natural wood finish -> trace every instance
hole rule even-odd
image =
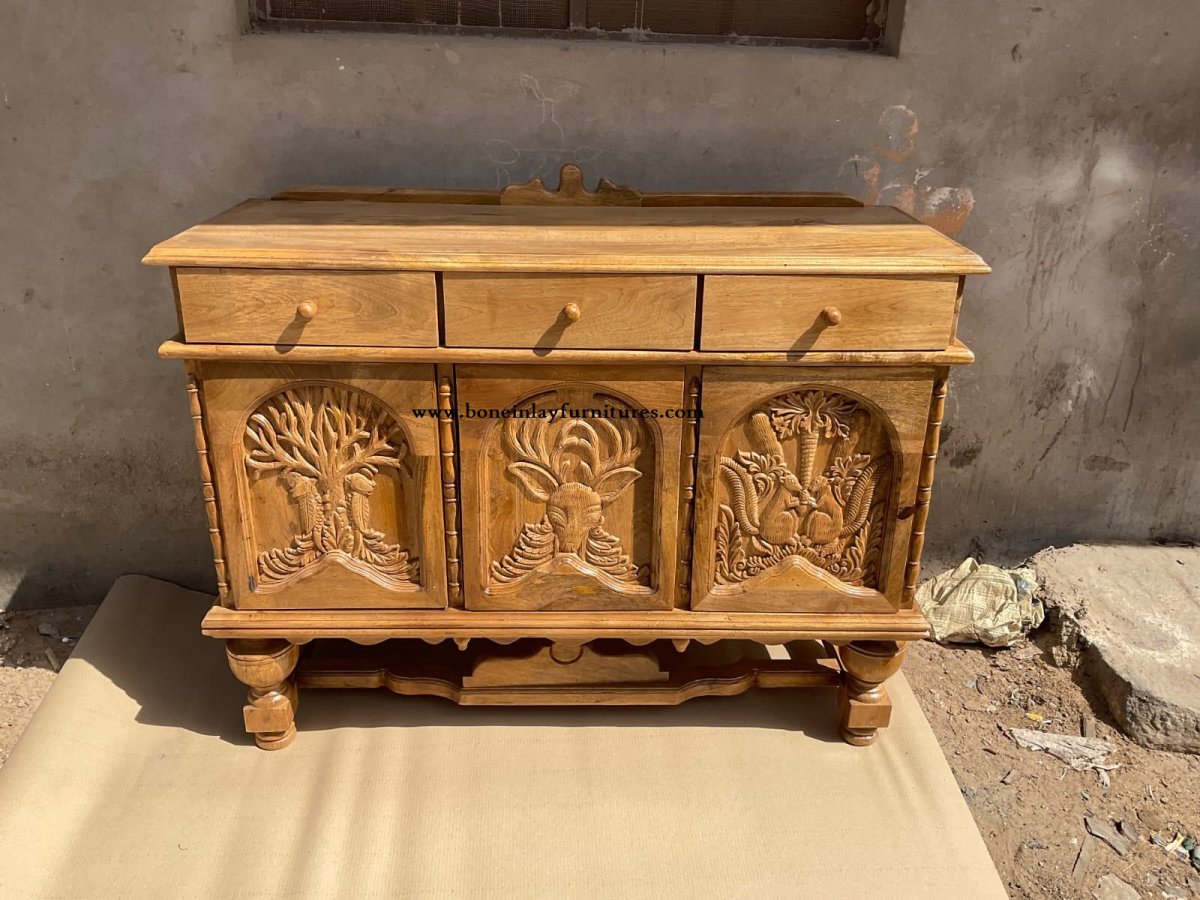
[[[816,379],[802,369],[713,368],[705,371],[704,412],[701,428],[692,603],[694,609],[826,612],[883,611],[900,607],[912,507],[934,371],[920,368],[823,370]]]
[[[232,639],[226,642],[227,661],[234,675],[249,688],[243,713],[246,731],[252,734],[260,748],[268,750],[282,749],[290,744],[296,735],[295,714],[298,707],[298,692],[292,673],[299,659],[299,647],[284,640],[276,639],[260,640]]]
[[[357,652],[336,649],[311,656],[301,663],[297,678],[302,687],[339,688],[385,688],[399,694],[439,696],[462,705],[675,705],[700,696],[731,696],[755,688],[835,688],[842,679],[835,659],[774,659],[750,656],[715,664],[699,664],[678,650],[672,655],[649,650],[616,652],[591,645],[566,647],[523,640],[509,648],[477,654],[449,653],[406,645]]]
[[[464,363],[468,362],[560,365],[595,364],[630,366],[667,364],[688,365],[754,366],[792,364],[808,367],[965,365],[974,361],[974,353],[961,343],[954,342],[944,351],[836,352],[728,352],[536,349],[441,348],[419,349],[379,347],[282,347],[258,345],[185,344],[176,338],[159,345],[159,356],[170,359],[321,363],[342,362],[367,363]]]
[[[185,268],[175,271],[185,339],[195,342],[341,346],[389,345],[419,347],[437,347],[438,335],[434,275],[429,272],[314,272],[291,270],[203,269]]]
[[[699,419],[684,423],[683,444],[683,457],[681,467],[681,502],[680,519],[681,527],[679,559],[679,607],[688,605],[692,578],[692,561],[695,527],[695,495],[696,473],[699,433]],[[689,380],[684,409],[701,410],[700,399],[700,378],[693,375]]]
[[[912,514],[911,534],[901,600],[902,607],[911,608],[914,603],[931,497],[935,465],[939,447],[940,434],[948,388],[948,370],[942,370],[933,385],[917,488]]]
[[[577,166],[567,165],[554,192],[539,181],[488,191],[305,187],[244,203],[153,248],[145,262],[170,266],[182,334],[159,351],[188,365],[189,401],[221,597],[203,621],[203,633],[226,640],[230,668],[249,686],[245,725],[268,750],[285,746],[295,734],[296,687],[380,687],[468,704],[669,704],[763,687],[837,686],[844,739],[869,744],[891,716],[885,681],[929,628],[914,600],[950,367],[974,359],[955,335],[965,276],[988,271],[980,257],[905,214],[829,194],[645,193],[604,182],[589,192]]]
[[[553,193],[546,188],[541,178],[536,177],[524,184],[512,184],[501,191],[499,202],[503,205],[585,205],[608,206],[641,206],[641,195],[636,189],[616,185],[605,178],[601,178],[595,191],[590,191],[584,186],[582,171],[577,165],[570,163],[561,166],[559,187]]]
[[[228,585],[217,497],[208,453],[199,383],[198,379],[189,370],[188,381],[189,407],[192,420],[195,446],[198,455],[202,486],[202,493],[212,549],[219,601],[224,602],[228,595]]]
[[[990,270],[976,254],[898,210],[882,207],[842,208],[669,208],[541,206],[485,206],[328,201],[253,200],[240,205],[153,248],[143,260],[150,265],[223,267],[503,272],[651,274],[983,274]]]
[[[464,521],[466,605],[468,609],[655,609],[674,605],[680,450],[684,420],[630,418],[586,419],[571,411],[612,410],[629,417],[641,410],[678,408],[683,396],[683,369],[536,368],[464,366],[457,370],[458,397],[461,408],[542,411],[538,418],[460,419],[464,508],[479,511]],[[567,410],[550,422],[549,410]]]
[[[450,416],[453,409],[453,388],[451,375],[447,372],[439,375],[438,408],[442,415],[438,420],[443,496],[443,509],[446,543],[447,581],[451,605],[458,605],[461,595],[460,544],[455,429],[455,424]]]
[[[424,203],[441,203],[475,205],[500,205],[502,190],[421,189],[372,186],[354,187],[323,185],[300,185],[286,188],[271,197],[275,200],[348,200],[378,202]],[[702,206],[735,207],[861,207],[863,202],[844,194],[828,192],[640,192],[642,207],[689,207]]]
[[[839,648],[838,657],[844,671],[838,697],[841,714],[841,736],[849,743],[856,746],[866,746],[876,741],[878,730],[890,724],[891,702],[883,683],[901,667],[906,645],[895,641],[855,641]]]
[[[446,603],[445,539],[436,420],[412,416],[412,408],[437,408],[432,367],[276,366],[206,363],[200,368],[212,441],[211,455],[218,483],[239,497],[235,512],[223,511],[221,527],[227,543],[231,604],[243,608],[316,608],[343,605],[347,596],[359,607],[443,607]]]
[[[660,639],[685,639],[708,643],[721,640],[743,639],[768,644],[814,639],[843,642],[859,639],[910,641],[928,636],[928,623],[916,610],[882,613],[793,613],[711,612],[680,610],[561,612],[550,610],[513,611],[437,610],[367,610],[345,609],[307,610],[243,610],[214,606],[205,617],[201,627],[206,635],[218,638],[280,636],[299,644],[322,638],[341,637],[361,644],[374,644],[390,638],[419,638],[432,641],[469,638],[508,643],[524,637],[582,641],[610,638],[640,645]]]
[[[951,275],[927,278],[742,276],[709,276],[705,282],[702,350],[938,350],[949,346],[955,313],[955,301],[959,279]]]
[[[691,349],[694,340],[697,278],[684,276],[514,275],[450,272],[443,277],[446,345],[458,347],[610,349]]]

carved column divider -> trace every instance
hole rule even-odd
[[[920,571],[920,560],[923,548],[938,449],[948,387],[948,369],[942,369],[934,382],[913,513],[913,521],[902,596],[902,608],[912,608]]]
[[[445,537],[449,598],[456,599],[461,597],[460,548],[460,537],[458,518],[458,499],[455,432],[453,387],[450,375],[444,370],[440,372],[438,394],[439,430]]]
[[[188,381],[189,408],[193,423],[195,447],[198,455],[202,486],[204,506],[209,526],[209,534],[213,552],[215,573],[217,578],[218,596],[223,603],[228,593],[228,587],[222,535],[220,529],[219,512],[208,451],[203,419],[203,412],[198,381],[194,372],[189,370]]]
[[[683,439],[684,463],[681,490],[683,509],[681,518],[682,530],[679,553],[680,565],[680,584],[681,606],[688,607],[690,600],[691,581],[695,527],[695,488],[697,477],[697,454],[700,419],[695,417],[684,430]],[[685,408],[695,411],[699,409],[701,382],[698,375],[693,375],[689,382]]]

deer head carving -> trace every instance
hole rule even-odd
[[[581,555],[588,534],[603,524],[603,510],[643,474],[633,466],[640,453],[637,425],[621,421],[618,426],[607,420],[562,419],[552,425],[545,419],[510,419],[505,426],[505,439],[514,460],[507,468],[531,497],[546,504],[546,515],[555,537],[556,553]]]

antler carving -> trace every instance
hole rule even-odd
[[[503,430],[504,444],[513,461],[506,467],[532,499],[546,504],[543,520],[523,525],[511,552],[492,565],[492,583],[509,584],[558,558],[570,557],[623,582],[638,583],[638,572],[621,549],[619,539],[604,530],[603,510],[643,474],[635,465],[641,453],[639,427],[635,422],[565,418],[551,424],[546,418],[508,419]]]

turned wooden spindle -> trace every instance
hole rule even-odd
[[[231,670],[238,679],[248,687],[247,702],[243,709],[246,732],[252,733],[259,747],[269,750],[281,749],[289,745],[296,735],[294,716],[298,705],[298,692],[292,675],[299,658],[299,646],[282,639],[231,639],[226,642],[227,659]]]
[[[841,737],[854,746],[866,746],[876,741],[878,729],[886,727],[890,720],[891,702],[883,683],[901,667],[906,646],[905,642],[887,641],[853,641],[839,648],[838,656],[844,671],[838,699],[841,712]]]

